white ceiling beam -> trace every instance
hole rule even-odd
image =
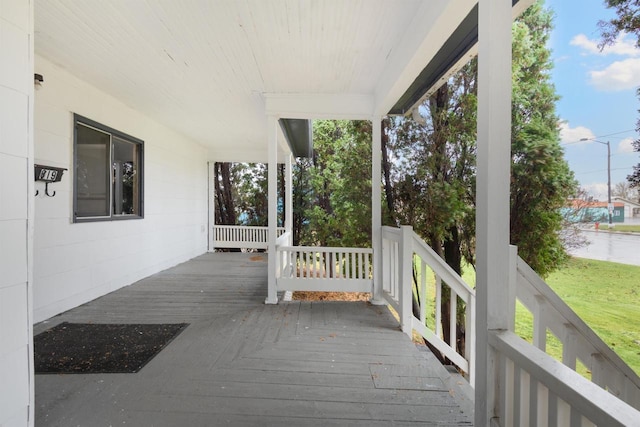
[[[335,119],[358,120],[367,120],[371,119],[374,104],[372,95],[358,94],[279,94],[269,93],[264,95],[266,115],[272,115],[281,118],[312,119]]]
[[[384,116],[404,93],[449,37],[475,5],[476,1],[452,1],[441,0],[437,1],[424,2],[407,29],[397,49],[392,52],[375,90],[375,107],[374,114]]]

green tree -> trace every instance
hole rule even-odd
[[[598,24],[601,30],[602,38],[600,45],[601,48],[614,43],[621,32],[632,34],[637,37],[636,46],[640,47],[640,0],[605,0],[604,2],[606,7],[615,10],[617,17],[613,18],[608,21],[599,21]]]
[[[305,205],[304,209],[295,208],[306,222],[306,226],[300,233],[300,243],[307,244],[329,246],[369,246],[371,238],[371,171],[370,152],[371,126],[369,122],[357,121],[320,120],[313,123],[314,150],[311,165],[299,161],[294,181],[311,186],[308,191],[303,188],[294,189],[294,198]]]
[[[473,263],[473,246],[475,230],[474,206],[475,194],[476,109],[477,104],[476,87],[477,62],[474,58],[420,106],[420,112],[426,116],[422,124],[411,119],[395,118],[390,122],[388,146],[395,151],[382,159],[395,158],[395,182],[393,186],[385,185],[387,203],[395,201],[395,216],[400,223],[410,224],[457,273],[461,275],[463,258]],[[448,287],[444,287],[441,305],[444,339],[449,341],[450,297]],[[462,325],[464,313],[463,303],[459,299],[459,336],[463,335]],[[413,309],[418,316],[419,301],[414,300]],[[463,352],[464,340],[460,340],[459,350]],[[395,191],[391,199],[388,193],[390,187]],[[414,271],[414,286],[417,286],[417,278]],[[413,292],[416,299],[419,293]],[[383,165],[384,171],[389,165]]]
[[[238,217],[242,225],[251,226],[264,226],[268,225],[268,165],[263,163],[234,163],[237,173],[237,177],[234,183],[236,194],[236,204],[238,211]],[[284,180],[284,164],[277,164],[277,195],[278,199],[277,226],[283,226],[284,220],[285,185]]]
[[[385,145],[389,147],[383,168],[391,166],[391,186],[386,182],[387,204],[393,202],[395,218],[388,219],[411,225],[453,269],[460,273],[463,261],[475,264],[475,204],[477,80],[477,60],[473,59],[452,77],[418,108],[425,122],[419,123],[410,118],[392,118],[387,127]],[[551,28],[552,14],[538,1],[513,24],[512,164],[511,199],[511,242],[519,246],[519,253],[542,276],[558,267],[567,257],[562,244],[561,232],[563,220],[560,210],[568,197],[575,193],[576,183],[562,155],[555,111],[556,93],[550,81],[550,51],[545,47]],[[443,295],[443,321],[447,322],[449,305],[447,295]],[[448,325],[443,325],[443,333],[448,334]],[[462,306],[458,313],[464,313]]]
[[[224,162],[216,162],[214,168],[215,210],[215,216],[216,224],[231,225],[236,225],[237,219],[236,202],[237,196],[237,192],[234,187],[233,183],[237,180],[237,171],[232,163]]]
[[[304,233],[308,233],[309,216],[308,215],[310,210],[313,205],[313,188],[311,182],[311,176],[312,160],[305,158],[298,158],[293,164],[292,178],[293,202],[293,220],[292,224],[293,246],[300,246],[305,239]]]
[[[513,29],[512,161],[511,198],[511,243],[518,246],[519,255],[539,274],[543,276],[560,267],[568,257],[563,245],[561,234],[563,219],[560,209],[565,205],[568,198],[577,193],[577,183],[564,158],[559,139],[558,118],[555,111],[555,104],[558,98],[550,78],[551,62],[549,50],[546,46],[552,27],[553,14],[538,1],[522,14],[514,24]]]

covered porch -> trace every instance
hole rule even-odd
[[[36,375],[36,425],[74,425],[301,425],[427,425],[467,426],[473,421],[473,398],[458,376],[447,371],[425,347],[418,347],[403,333],[387,308],[360,302],[291,302],[265,306],[267,262],[263,255],[240,253],[213,253],[203,255],[34,326],[36,334],[61,322],[132,323],[190,323],[188,327],[137,374]]]
[[[91,425],[122,423],[133,425],[289,424],[448,425],[570,425],[634,425],[640,400],[640,380],[518,260],[509,244],[511,21],[533,0],[425,1],[297,1],[193,2],[189,7],[170,0],[140,2],[12,0],[0,12],[0,29],[8,47],[0,55],[8,71],[0,73],[1,177],[16,185],[2,195],[5,208],[0,213],[1,260],[0,297],[3,320],[0,330],[0,425]],[[211,188],[207,188],[207,162],[267,162],[270,195],[277,189],[276,163],[291,164],[291,151],[279,128],[279,120],[344,119],[372,122],[372,182],[380,183],[381,119],[388,114],[407,115],[459,66],[477,53],[479,57],[476,226],[477,276],[475,291],[464,286],[409,228],[382,228],[379,185],[372,185],[372,249],[362,252],[292,247],[286,230],[278,229],[276,203],[271,199],[268,225],[257,237],[233,236],[266,249],[268,255],[204,254],[212,241]],[[169,320],[191,325],[138,374],[34,376],[33,336],[57,322],[158,323]],[[413,265],[421,267],[421,279],[432,272],[466,303],[465,322],[469,339],[462,355],[456,352],[455,330],[448,343],[424,325],[425,306],[417,318],[411,311]],[[349,280],[356,289],[370,288],[380,306],[350,303],[289,303],[278,300],[281,291],[310,286]],[[135,209],[127,214],[111,209],[121,187],[113,188],[111,154],[122,138],[134,144],[138,171]],[[87,194],[105,203],[104,215],[76,211],[83,184],[80,149],[100,147],[101,180],[100,191]],[[408,337],[415,329],[466,372],[476,397],[470,402],[432,357],[416,348]],[[512,324],[516,297],[536,316],[533,346],[514,336]],[[45,182],[34,183],[34,163],[68,170],[51,195]],[[543,353],[548,330],[563,340],[563,365]],[[91,128],[109,143],[78,142],[77,130]],[[572,371],[578,359],[592,369],[594,385]],[[351,264],[334,277],[323,276],[347,258]],[[291,279],[295,270],[304,271],[305,285]],[[400,312],[400,323],[389,314],[386,303]]]

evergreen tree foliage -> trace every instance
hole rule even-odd
[[[312,163],[305,168],[300,167],[296,169],[296,173],[308,173],[308,178],[297,176],[293,181],[310,183],[310,189],[305,195],[306,208],[303,215],[307,222],[306,227],[302,230],[300,240],[301,244],[350,247],[369,247],[371,242],[371,123],[362,121],[321,120],[313,122],[313,133],[314,149]],[[305,163],[298,161],[299,166]]]
[[[511,186],[511,243],[517,246],[519,254],[538,274],[545,276],[561,266],[568,256],[564,248],[561,233],[563,218],[560,211],[567,199],[577,192],[577,183],[563,156],[563,151],[559,144],[558,118],[555,111],[555,104],[558,98],[550,78],[551,62],[549,50],[546,46],[552,27],[553,14],[544,8],[540,0],[522,14],[513,27],[512,157]]]
[[[420,106],[421,115],[425,116],[426,124],[417,123],[411,118],[393,118],[388,129],[392,175],[396,220],[401,223],[412,224],[417,232],[438,252],[453,269],[459,272],[463,259],[474,264],[476,119],[477,97],[476,90],[477,62],[474,58]],[[519,254],[542,276],[559,267],[567,257],[560,233],[564,221],[559,210],[577,189],[577,185],[563,155],[559,142],[558,118],[555,112],[556,92],[550,80],[551,60],[546,44],[552,27],[552,14],[538,1],[513,24],[512,141],[511,219],[511,242],[519,247]]]
[[[268,165],[260,163],[239,163],[219,162],[214,165],[214,187],[216,195],[215,212],[216,224],[255,226],[268,226]],[[284,226],[284,164],[278,164],[278,226]]]

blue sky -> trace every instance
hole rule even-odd
[[[566,159],[582,187],[595,197],[606,201],[607,185],[607,145],[591,142],[578,142],[582,138],[593,138],[611,144],[611,174],[612,188],[616,183],[625,181],[633,166],[640,162],[640,154],[632,151],[631,141],[638,138],[634,129],[639,115],[640,103],[635,93],[640,83],[640,50],[634,47],[635,40],[629,36],[620,38],[616,44],[601,51],[596,48],[600,37],[597,22],[614,16],[613,12],[605,8],[602,0],[546,0],[546,6],[555,11],[555,27],[549,45],[555,65],[551,75],[557,91],[561,98],[557,105],[557,112],[563,122],[561,126],[561,136]]]

